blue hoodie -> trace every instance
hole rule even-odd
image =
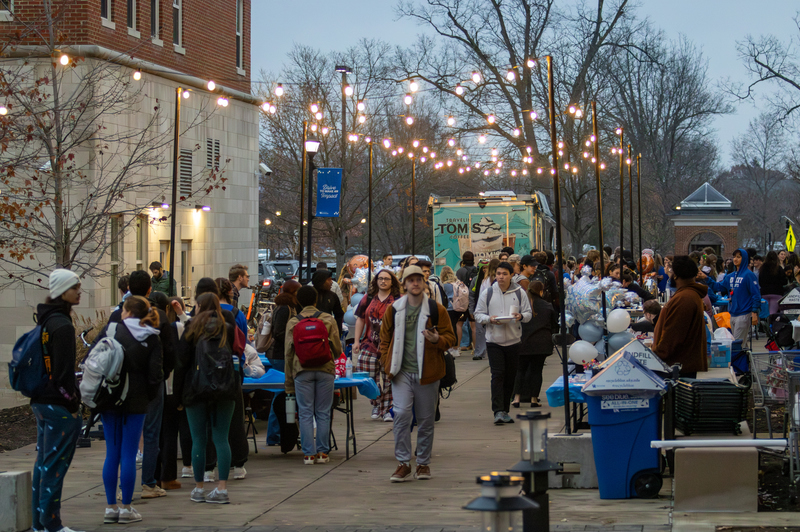
[[[728,312],[733,316],[741,316],[753,312],[760,313],[761,303],[761,296],[757,276],[748,268],[749,262],[749,256],[743,248],[736,249],[741,255],[742,259],[738,270],[728,274],[719,283],[711,281],[707,284],[715,291],[726,291],[731,294]]]

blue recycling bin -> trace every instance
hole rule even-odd
[[[661,396],[657,395],[649,397],[620,393],[587,396],[588,420],[591,427],[593,449],[601,499],[624,499],[636,497],[650,498],[657,496],[662,484],[660,472],[660,450],[651,448],[651,441],[659,439],[660,409]]]

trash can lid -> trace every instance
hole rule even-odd
[[[640,363],[635,356],[629,353],[623,352],[608,361],[608,365],[583,386],[582,391],[590,395],[602,395],[610,393],[624,393],[654,395],[666,392],[666,383],[660,377]]]

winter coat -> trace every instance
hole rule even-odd
[[[717,292],[726,291],[731,294],[728,312],[733,316],[740,316],[755,312],[760,312],[761,302],[761,294],[756,276],[748,267],[749,257],[744,249],[739,248],[742,259],[738,270],[726,275],[722,282],[718,283],[709,280],[708,285]]]
[[[124,351],[123,369],[128,373],[128,392],[125,400],[122,405],[108,410],[128,414],[147,414],[148,405],[156,396],[164,380],[162,349],[158,336],[158,330],[149,326],[141,327],[137,318],[130,318],[117,324],[115,338],[122,346]],[[107,336],[107,328],[100,333],[97,339]]]
[[[287,393],[295,393],[295,376],[304,371],[321,371],[333,375],[335,371],[335,359],[339,357],[343,351],[340,336],[335,319],[330,313],[322,312],[318,317],[326,326],[328,333],[328,339],[331,351],[331,359],[322,366],[311,368],[304,368],[297,357],[293,340],[294,329],[302,318],[312,316],[321,310],[313,306],[306,306],[298,315],[291,318],[287,325],[285,339],[285,389]]]
[[[51,363],[51,378],[43,392],[31,398],[31,404],[46,404],[63,406],[73,413],[79,410],[81,398],[75,375],[76,365],[76,332],[70,314],[71,306],[63,302],[51,304],[45,303],[37,305],[37,323],[43,325],[44,331],[43,336],[45,353],[50,355]]]
[[[444,352],[456,345],[456,337],[453,330],[451,321],[445,307],[437,303],[438,314],[437,331],[439,335],[439,341],[435,344],[430,343],[423,335],[424,330],[433,326],[430,316],[430,309],[427,295],[424,295],[417,322],[417,362],[419,370],[418,377],[421,385],[430,384],[439,380],[445,376],[446,371],[444,357]],[[380,344],[381,362],[386,373],[395,376],[400,373],[404,355],[405,324],[408,300],[408,296],[404,296],[395,301],[383,316],[380,334]]]
[[[530,320],[522,323],[522,328],[521,347],[519,351],[519,355],[544,355],[548,356],[552,354],[554,346],[552,335],[557,328],[558,320],[558,316],[552,304],[540,297],[534,297],[531,303],[531,310],[532,316]]]
[[[783,269],[779,267],[774,274],[767,271],[767,268],[762,266],[758,274],[759,287],[761,295],[777,295],[782,296],[785,294],[784,287],[786,286],[787,282],[786,276]]]
[[[486,342],[506,346],[520,343],[522,335],[522,327],[519,321],[507,322],[495,325],[490,323],[491,316],[511,316],[510,306],[514,305],[519,307],[519,313],[523,315],[522,322],[528,322],[532,316],[530,303],[525,291],[518,285],[512,282],[506,292],[502,292],[500,285],[496,282],[486,290],[481,293],[475,311],[475,318],[478,323],[486,326]],[[488,293],[492,291],[492,297],[489,302]]]
[[[275,310],[273,314],[271,332],[274,343],[272,347],[272,354],[271,358],[277,360],[284,360],[285,356],[285,343],[286,331],[289,320],[297,314],[297,309],[291,307],[287,305],[279,305]]]
[[[705,316],[703,310],[703,298],[708,290],[705,285],[694,283],[688,286],[678,289],[659,314],[654,333],[653,351],[669,365],[680,363],[682,367],[681,372],[686,373],[708,370]]]
[[[176,355],[178,347],[178,336],[176,327],[168,321],[166,313],[160,309],[156,308],[156,311],[159,317],[159,338],[161,345],[164,378],[167,379],[174,369],[176,364]],[[109,317],[108,323],[121,323],[121,308],[117,308]],[[94,341],[95,345],[98,339],[105,335],[108,325],[106,325]]]
[[[344,313],[340,300],[336,294],[332,291],[318,290],[318,297],[316,307],[319,311],[331,314],[335,320],[340,336],[342,333],[342,328]]]
[[[169,294],[169,287],[171,283],[175,289],[175,282],[171,279],[170,272],[165,270],[159,280],[152,276],[151,281],[152,291],[157,292],[161,292],[165,294]],[[173,289],[173,295],[175,292]]]

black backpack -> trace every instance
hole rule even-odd
[[[221,336],[208,337],[204,336],[197,342],[191,376],[184,390],[182,400],[184,405],[190,405],[198,403],[232,399],[235,395],[237,387],[237,378],[233,363],[233,353],[227,342],[221,344]]]
[[[540,270],[542,269],[537,268],[533,275],[530,278],[530,282],[537,281],[541,282],[544,286],[544,291],[542,297],[545,301],[552,302],[552,295],[550,289],[550,285],[546,270]]]

